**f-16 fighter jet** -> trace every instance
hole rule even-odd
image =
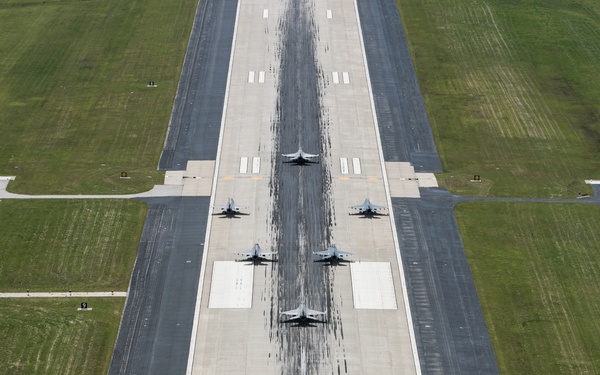
[[[232,214],[239,213],[241,209],[244,209],[248,207],[244,206],[240,206],[236,204],[232,198],[228,198],[228,200],[227,204],[223,205],[215,205],[214,208],[217,209],[221,210],[221,213],[228,214]]]
[[[336,261],[334,260],[340,261],[345,260],[344,258],[348,256],[353,255],[353,253],[339,250],[334,244],[326,250],[322,251],[313,252],[313,254],[318,256],[321,258],[317,261],[324,261],[328,260],[331,261]]]
[[[326,315],[328,311],[322,312],[318,311],[307,308],[305,303],[303,301],[297,309],[281,312],[280,311],[280,316],[283,315],[287,317],[286,322],[298,321],[302,321],[313,320],[320,321],[318,317],[322,315]]]
[[[388,207],[375,205],[367,198],[361,205],[352,206],[349,208],[355,209],[359,211],[359,213],[366,214],[374,214],[381,210],[385,210]]]
[[[253,247],[251,251],[246,252],[236,253],[236,255],[240,255],[246,257],[245,261],[246,260],[250,261],[271,260],[273,256],[277,255],[277,252],[263,252],[258,243],[256,243]]]
[[[308,163],[312,163],[317,162],[312,160],[312,158],[315,158],[319,156],[318,154],[310,154],[306,153],[299,147],[298,151],[294,153],[288,154],[282,154],[282,156],[290,158],[290,159],[285,162],[292,163],[303,164]]]

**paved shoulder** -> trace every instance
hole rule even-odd
[[[418,172],[442,172],[442,167],[437,152],[427,114],[403,28],[395,1],[391,0],[369,1],[357,0],[369,70],[383,153],[386,161],[410,161]]]
[[[209,197],[181,197],[176,198],[157,198],[149,199],[149,208],[130,285],[129,292],[121,324],[110,367],[109,374],[168,374],[185,373],[186,368],[194,314],[194,310],[209,206]]]
[[[237,1],[224,1],[200,0],[198,6],[178,89],[164,147],[159,164],[160,170],[185,170],[187,160],[214,160],[216,156],[224,102],[231,49],[237,6]]]
[[[393,207],[405,271],[410,304],[412,309],[418,349],[423,374],[498,374],[497,365],[472,277],[460,237],[454,214],[453,196],[446,192],[422,188],[422,199],[393,198]]]

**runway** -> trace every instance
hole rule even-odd
[[[224,202],[229,196],[249,206],[248,214],[234,219],[213,219],[210,228],[196,342],[191,364],[191,373],[296,373],[341,373],[392,372],[418,373],[415,349],[396,253],[390,215],[367,219],[349,215],[349,205],[360,203],[366,196],[383,203],[387,202],[382,161],[355,8],[347,3],[271,2],[264,6],[242,1],[239,7],[216,183],[215,202]],[[278,261],[255,269],[249,280],[241,275],[239,283],[252,283],[251,287],[230,290],[233,302],[211,293],[225,288],[221,268],[221,264],[235,260],[233,253],[250,248],[256,241],[269,251],[278,251]],[[363,262],[381,264],[389,270],[390,307],[359,309],[351,278],[351,269],[359,270]],[[302,300],[311,308],[327,312],[327,322],[304,326],[280,323],[277,311],[295,308]],[[335,243],[343,249],[356,252],[357,263],[351,265],[329,266],[313,261],[312,253]],[[301,166],[285,163],[280,154],[296,151],[300,145],[307,151],[321,154],[319,163]],[[240,164],[260,157],[260,172],[251,174]],[[352,160],[352,173],[344,173],[340,167],[340,159]],[[251,304],[235,305],[238,300],[247,300],[250,292]]]
[[[441,234],[456,245],[449,256],[462,264],[467,264],[447,200],[443,220],[436,220],[436,230],[418,214],[404,215],[406,208],[420,205],[417,179],[402,177],[400,162],[410,162],[417,172],[438,172],[441,168],[401,24],[393,1],[366,2],[328,1],[209,2],[200,1],[160,165],[169,174],[203,186],[193,192],[183,187],[183,197],[149,199],[150,209],[110,373],[400,373],[493,373],[496,366],[472,283],[469,272],[446,274],[449,282],[460,280],[455,289],[417,278],[404,281],[403,272],[414,278],[415,264],[403,264],[417,253],[426,259]],[[277,312],[295,308],[300,301],[327,313],[325,322],[303,325],[281,323]],[[333,244],[354,254],[354,263],[335,266],[313,262],[312,253]],[[235,252],[248,251],[257,242],[266,251],[278,251],[278,261],[258,265],[236,262]],[[349,207],[367,198],[390,207],[390,214],[368,218],[351,214]],[[212,214],[208,206],[226,201],[229,196],[249,208],[233,219]],[[284,163],[280,153],[295,152],[300,144],[306,152],[320,153],[319,163],[302,166]],[[216,167],[211,186],[206,175],[190,178],[190,161],[203,160]],[[435,306],[434,328],[427,332],[422,307],[422,289]],[[179,248],[183,237],[187,261],[163,262],[160,253]],[[474,319],[475,324],[457,328],[448,316],[458,313]],[[407,246],[407,233],[420,233],[401,257],[396,245]],[[436,271],[437,264],[423,262],[424,271]],[[144,258],[148,245],[159,258]],[[448,289],[455,300],[443,305],[436,302],[448,298]],[[171,218],[168,225],[157,225],[163,215]]]

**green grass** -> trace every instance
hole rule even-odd
[[[143,191],[163,182],[163,173],[156,170],[162,148],[196,5],[196,0],[162,0],[14,1],[0,0],[0,135],[0,175],[16,175],[17,179],[9,185],[11,191],[36,194],[93,193],[126,193]],[[119,180],[120,171],[127,171],[132,180]],[[154,80],[159,88],[147,88],[148,80]]]
[[[597,78],[600,74],[600,3],[592,0],[491,0],[397,0],[445,172],[437,178],[453,192],[466,195],[498,196],[574,197],[579,192],[591,192],[582,180],[600,177],[600,83]],[[468,181],[475,173],[482,176],[485,184],[472,184]]]
[[[146,211],[145,202],[122,200],[2,200],[0,204],[0,259],[0,292],[47,291],[106,291],[115,290],[126,291],[128,286],[139,243]]]
[[[444,169],[438,180],[451,191],[463,195],[525,197],[574,197],[579,192],[592,192],[583,179],[600,178],[600,46],[600,3],[592,0],[490,0],[397,0]],[[600,208],[574,204],[484,203],[475,202],[457,205],[457,219],[500,370],[504,374],[600,374],[600,288],[597,283],[600,268],[598,224],[600,220]],[[476,184],[468,182],[474,174],[480,174],[484,182]]]
[[[597,229],[600,221],[600,207],[573,204],[478,203],[457,204],[456,212],[463,240],[501,373],[510,374],[600,374],[600,256],[600,234]]]
[[[76,309],[83,300],[62,298],[63,299],[0,299],[0,315],[2,319],[0,326],[0,359],[0,373],[13,375],[48,374],[106,374],[108,369],[124,303],[124,298],[90,298],[85,300],[93,311],[79,312]]]
[[[0,175],[18,176],[8,187],[13,192],[32,194],[108,194],[140,192],[163,182],[163,173],[156,171],[166,132],[197,0],[65,0],[0,0],[0,167]],[[0,292],[43,291],[102,291],[127,289],[139,242],[146,210],[144,203],[123,200],[51,201],[0,201]],[[107,372],[123,306],[123,299],[88,299],[93,312],[77,313],[75,309],[80,301],[69,299],[2,299],[0,303],[0,359],[0,373],[15,374],[103,374]],[[120,180],[120,171],[127,171],[131,180]],[[157,89],[145,87],[150,79],[158,84]]]

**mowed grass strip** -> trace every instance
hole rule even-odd
[[[43,299],[0,299],[0,313],[2,320],[0,327],[0,358],[0,373],[16,375],[23,374],[107,374],[125,300],[124,298],[91,298],[85,300],[92,311],[78,312],[77,309],[82,301],[71,298]]]
[[[597,229],[600,221],[600,207],[573,204],[507,203],[476,203],[458,204],[455,210],[464,244],[500,369],[502,374],[598,374],[600,370],[600,235]]]
[[[95,193],[103,194],[137,192],[150,189],[154,184],[163,184],[163,174],[157,171],[158,160],[162,149],[197,2],[193,0],[153,0],[17,1],[0,1],[0,135],[0,175],[16,175],[17,179],[9,185],[10,191],[33,194]],[[129,172],[130,180],[119,179],[121,171]],[[150,80],[156,81],[157,88],[146,88]]]
[[[600,80],[600,2],[593,0],[530,0],[520,1],[494,0],[397,0],[445,173],[437,178],[453,192],[467,195],[498,196],[574,197],[579,192],[591,192],[582,180],[600,177]],[[475,173],[481,175],[484,182],[476,185],[469,182]]]
[[[27,290],[34,292],[69,291],[126,291],[128,286],[139,243],[147,207],[144,202],[124,200],[2,200],[0,204],[0,273],[0,292],[23,292]]]

